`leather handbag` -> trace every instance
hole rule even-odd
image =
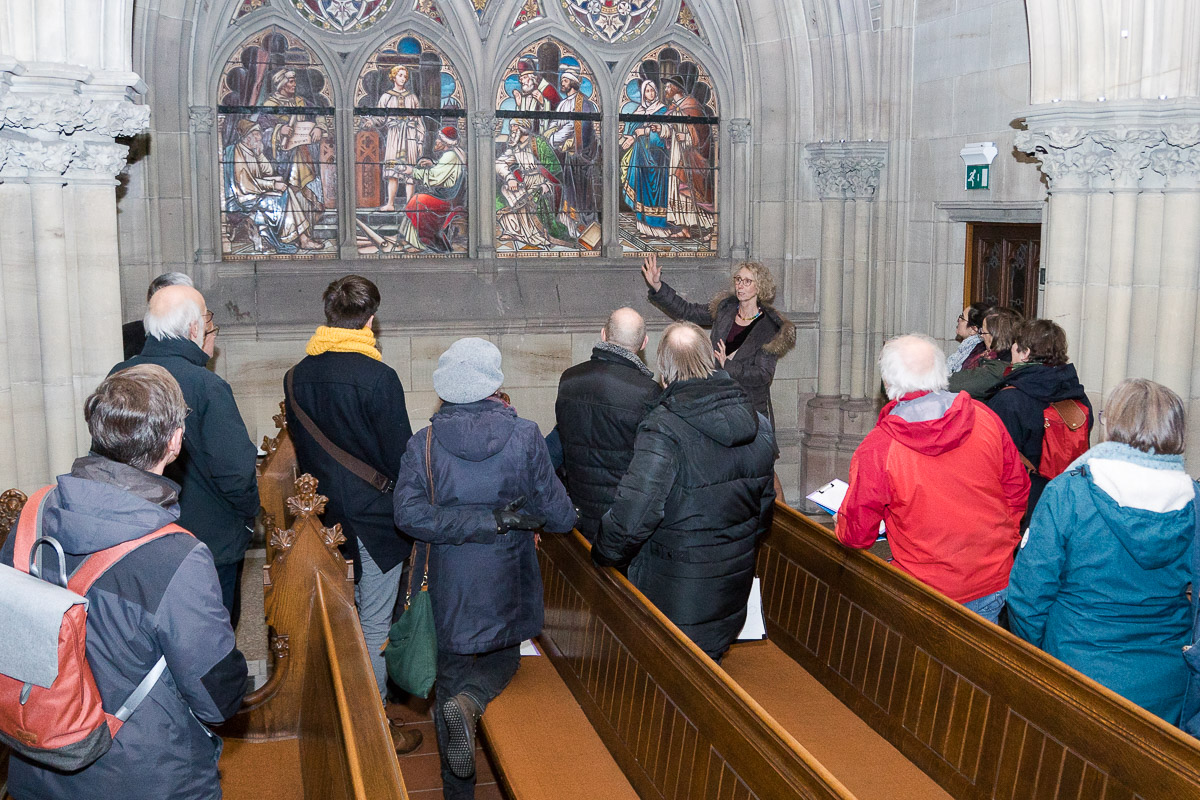
[[[409,577],[404,611],[389,630],[389,637],[384,647],[384,657],[389,676],[397,686],[418,697],[427,697],[436,678],[437,668],[437,638],[428,586],[428,570],[430,545],[426,543],[422,582],[414,598],[413,578],[417,568],[415,546],[410,560]],[[431,504],[435,504],[431,462],[431,427],[426,435],[426,467]]]

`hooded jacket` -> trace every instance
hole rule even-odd
[[[561,377],[555,408],[557,427],[563,450],[563,462],[567,477],[567,489],[579,512],[578,528],[590,541],[595,539],[601,516],[611,505],[619,482],[630,464],[638,425],[660,393],[660,388],[652,373],[634,353],[601,341],[593,350],[590,360],[567,369]]]
[[[259,510],[256,468],[257,449],[250,439],[228,383],[205,367],[209,356],[191,340],[173,338],[161,340],[149,336],[140,355],[116,365],[110,373],[139,364],[156,364],[166,369],[178,381],[188,408],[182,454],[165,470],[165,475],[180,484],[180,524],[208,546],[216,564],[223,565],[237,563],[243,559],[251,533],[249,527]]]
[[[1188,671],[1181,652],[1189,640],[1191,619],[1186,591],[1190,578],[1190,558],[1197,534],[1197,487],[1183,471],[1182,458],[1176,464],[1117,443],[1102,443],[1048,484],[1016,558],[1007,599],[1011,631],[1172,724],[1179,724]]]
[[[836,535],[843,544],[859,548],[869,548],[876,540],[883,520],[896,567],[962,604],[999,591],[1006,587],[1029,490],[1029,479],[1012,442],[995,414],[965,393],[941,392],[913,392],[884,405],[877,424],[852,456],[848,492],[838,513]]]
[[[774,504],[773,467],[777,452],[770,423],[752,407],[743,389],[721,370],[708,378],[672,382],[639,426],[632,461],[618,487],[612,507],[602,518],[601,529],[593,548],[593,558],[598,564],[614,566],[629,564],[628,578],[675,624],[714,659],[720,657],[744,625],[747,601],[754,573],[756,543],[769,527]]]
[[[161,656],[166,656],[167,670],[117,734],[109,751],[83,770],[68,775],[12,756],[7,787],[14,797],[47,799],[108,798],[123,800],[210,800],[220,794],[217,762],[221,743],[198,722],[219,723],[236,712],[245,690],[247,669],[223,605],[214,564],[208,548],[188,534],[178,532],[140,546],[104,573],[88,591],[86,654],[106,712],[114,714]],[[60,476],[45,503],[42,532],[57,539],[67,554],[67,570],[74,570],[87,555],[144,535],[178,519],[177,485],[167,479],[95,455],[76,460],[70,474]],[[13,564],[14,535],[0,552],[0,562]],[[52,558],[47,563],[48,578],[56,578]]]
[[[777,359],[794,348],[796,339],[795,325],[770,305],[759,301],[762,316],[748,333],[738,350],[727,359],[722,369],[747,392],[756,411],[765,415],[774,423],[770,394]],[[706,305],[690,302],[678,295],[670,285],[663,281],[658,292],[651,289],[648,294],[649,301],[673,319],[689,321],[711,330],[710,335],[713,347],[727,338],[735,319],[739,305],[736,295],[729,291],[719,293]]]
[[[407,443],[394,495],[395,524],[415,539],[430,543],[429,584],[439,650],[459,654],[482,653],[517,644],[540,633],[543,623],[542,584],[532,532],[517,529],[499,536],[493,512],[524,496],[523,513],[543,518],[545,532],[569,532],[577,518],[570,499],[554,472],[543,437],[534,422],[519,418],[512,407],[490,398],[467,404],[446,403],[431,419],[431,426],[416,433]],[[434,495],[432,504],[426,470],[426,437],[429,429]]]

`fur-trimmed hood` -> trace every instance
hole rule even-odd
[[[760,301],[759,305],[766,317],[775,324],[778,332],[770,341],[763,345],[762,350],[778,358],[789,352],[794,348],[796,341],[795,325],[770,305]],[[723,291],[715,295],[708,304],[709,315],[716,321],[722,314],[735,313],[738,301],[733,291]]]

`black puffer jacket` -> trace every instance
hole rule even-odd
[[[259,504],[256,468],[257,449],[251,441],[228,382],[206,368],[209,356],[191,340],[173,338],[160,340],[150,336],[139,355],[114,367],[111,373],[137,364],[156,364],[166,369],[178,382],[188,407],[182,453],[163,473],[181,486],[179,524],[207,545],[217,565],[236,563],[243,559]]]
[[[398,475],[403,454],[412,433],[406,408],[404,390],[394,369],[362,353],[327,352],[304,358],[294,367],[293,382],[298,403],[325,436],[340,448],[393,480]],[[306,430],[287,403],[287,421],[301,471],[311,473],[319,480],[320,492],[330,498],[323,519],[328,526],[341,522],[347,539],[342,552],[355,560],[356,572],[362,571],[356,540],[361,539],[379,568],[387,572],[409,556],[413,541],[396,530],[393,520],[393,499],[339,465]]]
[[[744,391],[725,372],[718,371],[708,378],[677,382],[666,388],[639,428],[633,460],[619,486],[612,508],[604,515],[592,558],[606,565],[629,564],[630,580],[695,642],[711,656],[717,659],[735,638],[745,621],[745,608],[754,575],[756,542],[769,526],[775,496],[772,481],[776,448],[770,423],[753,409]]]
[[[756,410],[774,420],[770,397],[770,389],[778,359],[794,348],[796,339],[794,324],[769,305],[759,302],[763,314],[750,331],[735,354],[727,359],[723,369],[746,390]],[[718,342],[726,340],[736,317],[739,304],[735,295],[729,291],[718,294],[706,305],[690,302],[680,296],[664,280],[659,291],[649,290],[648,300],[673,319],[689,321],[705,328],[711,328],[711,341],[715,350]]]
[[[562,445],[568,492],[579,512],[577,527],[590,540],[594,540],[601,516],[611,506],[619,481],[629,466],[639,423],[661,391],[651,372],[635,355],[614,345],[601,342],[593,350],[590,360],[567,369],[561,377],[555,409],[557,427]]]
[[[1017,449],[1036,467],[1040,466],[1043,443],[1045,409],[1052,403],[1068,399],[1078,400],[1086,406],[1088,417],[1087,427],[1089,434],[1093,426],[1093,411],[1073,364],[1050,366],[1034,362],[1016,365],[1004,379],[987,404],[999,417],[1012,437]],[[1028,505],[1027,519],[1031,515],[1048,481],[1038,474],[1031,474],[1031,489]]]

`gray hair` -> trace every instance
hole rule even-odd
[[[84,402],[84,417],[92,438],[91,450],[101,456],[144,470],[150,470],[166,456],[172,435],[183,426],[188,409],[179,385],[165,368],[153,364],[143,364],[124,369],[107,377]]]
[[[166,286],[179,285],[194,287],[193,279],[186,274],[181,272],[168,272],[155,277],[148,287],[146,298],[148,303],[155,293]]]
[[[710,341],[701,328],[690,322],[675,322],[665,329],[657,351],[657,364],[663,386],[667,386],[677,381],[708,377],[715,371],[714,356]]]
[[[1145,452],[1161,454],[1183,454],[1186,442],[1186,414],[1183,401],[1173,390],[1156,382],[1145,379],[1127,379],[1116,385],[1104,407],[1103,418],[1105,440],[1123,443]]]
[[[880,371],[889,399],[895,400],[911,392],[924,391],[934,392],[947,389],[949,377],[946,356],[933,339],[923,334],[914,333],[896,337],[885,343],[879,358]]]
[[[644,318],[632,308],[624,307],[613,311],[604,327],[604,335],[606,341],[634,353],[641,349],[646,336]]]
[[[157,314],[149,308],[143,319],[147,336],[158,340],[173,339],[195,340],[198,346],[203,346],[205,323],[201,305],[191,298],[182,298]],[[198,342],[190,334],[192,324],[197,326]]]

